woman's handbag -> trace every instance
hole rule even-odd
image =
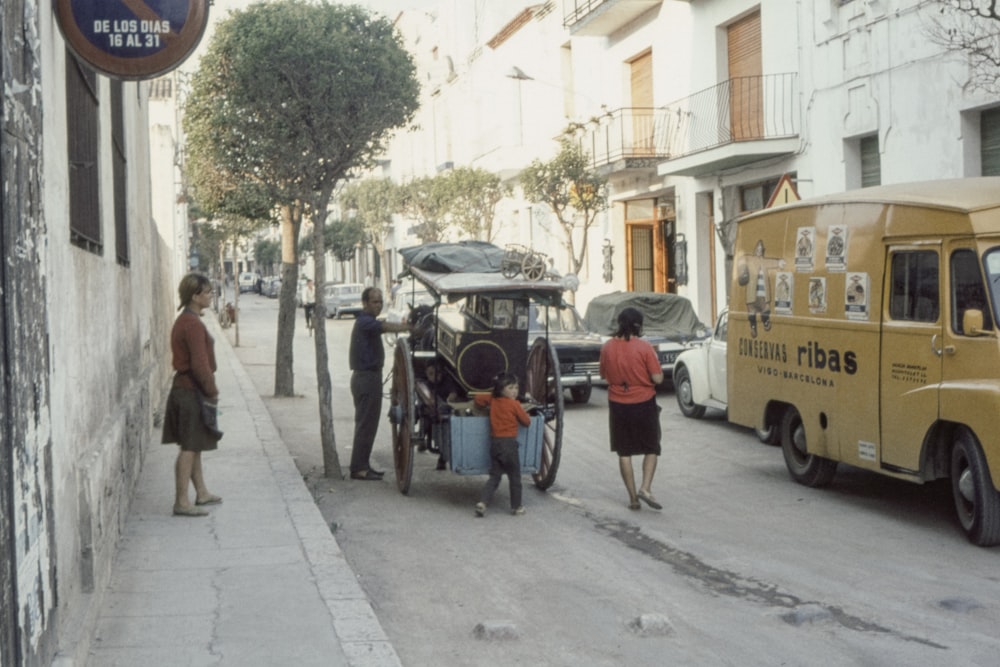
[[[218,407],[217,403],[208,399],[200,389],[196,389],[199,403],[202,422],[211,435],[217,439],[222,439],[223,433],[218,427]]]
[[[217,440],[222,438],[223,433],[218,427],[218,406],[217,402],[210,400],[202,390],[198,382],[190,371],[185,371],[179,374],[190,376],[199,403],[201,419],[203,424],[211,435]]]

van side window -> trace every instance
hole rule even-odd
[[[964,334],[962,322],[965,311],[969,309],[977,309],[983,312],[983,330],[993,330],[993,325],[990,310],[987,303],[986,292],[975,252],[970,249],[962,249],[954,252],[951,257],[951,278],[952,300],[954,306],[952,310],[952,329],[957,334]]]
[[[938,254],[933,251],[906,251],[894,254],[891,263],[891,272],[890,317],[895,320],[923,322],[934,322],[938,321],[940,300],[939,291],[939,277]]]

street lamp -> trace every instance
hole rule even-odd
[[[517,81],[518,124],[519,134],[519,146],[523,146],[523,116],[522,99],[521,82],[525,80],[533,80],[533,77],[529,76],[523,70],[513,65],[510,70],[505,76]]]

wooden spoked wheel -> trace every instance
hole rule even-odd
[[[395,348],[389,414],[392,427],[393,454],[397,485],[401,493],[407,494],[411,484],[413,465],[413,446],[412,437],[414,433],[416,407],[415,402],[415,381],[408,337],[398,337]]]
[[[546,416],[542,457],[538,472],[532,476],[537,489],[546,490],[554,483],[560,461],[563,431],[564,405],[558,358],[555,350],[545,338],[537,338],[533,344],[528,356],[525,389],[537,401],[545,403],[543,409]]]
[[[542,279],[545,274],[546,268],[544,255],[533,253],[529,253],[522,259],[521,270],[522,274],[529,280],[534,281]]]

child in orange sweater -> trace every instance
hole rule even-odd
[[[508,475],[512,515],[523,515],[525,511],[521,502],[522,496],[521,469],[518,450],[517,434],[519,425],[530,426],[530,418],[517,400],[519,385],[516,376],[510,373],[501,373],[496,379],[490,407],[491,439],[490,453],[491,461],[490,476],[481,494],[481,500],[475,507],[476,516],[485,516],[486,508],[498,487],[503,473]]]

